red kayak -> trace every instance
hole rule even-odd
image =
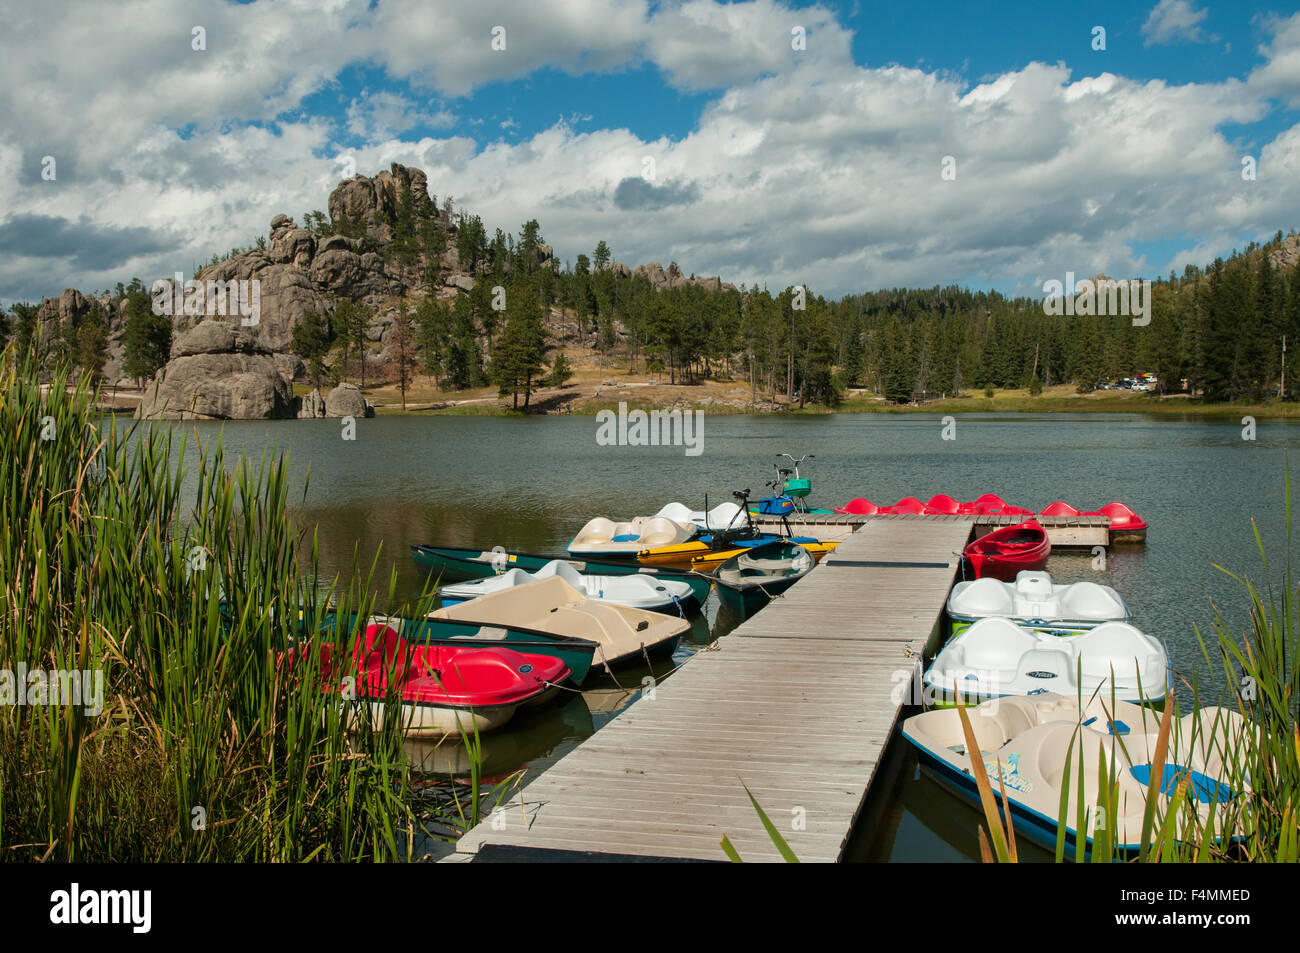
[[[356,699],[368,699],[374,724],[382,724],[389,672],[397,679],[402,708],[400,720],[406,734],[417,738],[495,729],[508,722],[519,706],[536,704],[551,696],[571,672],[562,660],[548,656],[517,652],[502,645],[485,646],[407,643],[389,625],[371,624],[358,636],[348,661],[333,672],[325,652],[321,671],[332,681],[326,691],[339,691],[344,677],[353,676]]]
[[[963,551],[963,555],[975,578],[990,577],[1013,583],[1018,572],[1044,570],[1051,552],[1051,546],[1045,530],[1033,519],[1014,526],[1001,528],[970,543]]]

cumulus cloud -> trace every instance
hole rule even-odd
[[[1161,0],[1150,12],[1142,28],[1142,34],[1145,38],[1144,46],[1173,44],[1179,42],[1203,43],[1200,25],[1208,16],[1208,11],[1203,8],[1198,9],[1188,0]]]
[[[1249,81],[1252,88],[1262,94],[1286,100],[1293,109],[1300,104],[1300,12],[1287,19],[1269,18],[1265,24],[1271,35],[1270,41],[1260,46],[1258,52],[1265,62],[1251,73]]]
[[[444,128],[454,124],[455,117],[449,110],[424,108],[411,98],[400,94],[382,90],[371,93],[367,91],[348,105],[346,112],[346,129],[353,135],[367,141],[391,139],[413,128],[421,126]]]
[[[1133,249],[1171,235],[1262,237],[1300,220],[1300,130],[1288,129],[1260,145],[1258,180],[1240,180],[1241,147],[1221,130],[1266,116],[1272,98],[1300,94],[1300,16],[1267,22],[1262,65],[1246,78],[1191,85],[1073,73],[1062,65],[1030,63],[971,84],[943,72],[853,63],[848,33],[821,6],[793,10],[771,0],[722,5],[699,0],[650,6],[637,0],[563,0],[545,8],[487,0],[478,5],[359,0],[176,4],[141,0],[128,28],[110,9],[50,0],[40,12],[9,17],[12,40],[0,68],[0,296],[6,300],[171,274],[265,233],[271,215],[320,208],[343,171],[339,143],[348,134],[347,157],[366,175],[399,161],[428,171],[431,190],[508,231],[535,215],[563,261],[606,241],[626,263],[676,260],[688,271],[774,287],[803,282],[826,294],[958,280],[1033,288],[1066,272],[1129,275],[1152,267]],[[638,68],[653,63],[672,87],[717,90],[687,135],[647,140],[624,128],[596,128],[578,115],[513,143],[441,134],[461,92],[547,68],[582,72]],[[354,64],[384,69],[388,86],[355,98],[337,120],[302,108]],[[47,153],[59,159],[58,182],[41,181],[38,160]],[[189,48],[194,24],[207,25],[207,51]],[[506,51],[490,49],[493,25],[506,26]],[[51,35],[80,55],[48,57]],[[806,50],[793,50],[791,29],[805,29]],[[653,182],[641,179],[647,155],[656,162]],[[941,176],[945,155],[955,161],[956,179]]]

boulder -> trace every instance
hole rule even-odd
[[[135,414],[142,419],[279,419],[293,416],[293,403],[290,389],[270,355],[239,353],[198,353],[173,359],[155,378],[147,390]]]
[[[373,408],[365,399],[357,385],[345,382],[338,385],[325,397],[325,416],[333,418],[350,417],[357,418],[374,416]]]
[[[220,319],[202,321],[190,329],[174,337],[170,354],[172,359],[200,354],[233,352],[237,350],[238,334],[235,327]]]

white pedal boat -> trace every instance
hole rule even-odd
[[[692,587],[683,581],[633,573],[622,575],[588,575],[580,573],[567,562],[553,559],[532,574],[517,567],[497,576],[444,586],[437,590],[443,607],[557,575],[591,600],[648,611],[668,611],[680,606],[683,610],[696,602]]]
[[[1167,649],[1156,639],[1125,622],[1108,622],[1074,634],[1058,635],[1025,627],[1005,618],[993,617],[979,620],[953,638],[940,651],[925,674],[926,697],[939,707],[955,704],[954,691],[960,691],[965,705],[996,697],[1027,695],[1044,691],[1089,697],[1095,694],[1108,701],[1112,698],[1112,676],[1115,699],[1134,703],[1162,701],[1169,687]]]
[[[593,600],[558,575],[503,589],[460,604],[440,608],[429,615],[429,619],[443,619],[492,628],[522,628],[570,639],[586,640],[597,643],[595,663],[606,667],[653,656],[671,654],[683,634],[691,629],[691,623],[684,618],[620,606]]]
[[[1087,629],[1109,621],[1128,622],[1131,615],[1122,597],[1111,587],[1085,581],[1064,585],[1053,585],[1050,574],[1040,571],[1021,571],[1013,584],[988,577],[958,583],[953,589],[947,604],[947,611],[954,624],[955,631],[981,618],[1004,617],[1023,625],[1072,629]]]
[[[653,516],[684,524],[689,523],[700,529],[715,530],[743,527],[747,525],[747,515],[743,509],[735,503],[724,502],[707,511],[694,511],[679,502],[673,502],[666,505]]]
[[[1109,828],[1114,845],[1123,852],[1138,850],[1161,713],[1123,702],[1112,704],[1109,699],[1084,700],[1082,708],[1076,696],[1046,693],[1029,697],[993,699],[967,711],[995,799],[1000,800],[999,773],[1010,805],[1016,833],[1053,850],[1057,839],[1062,787],[1068,787],[1066,856],[1075,855],[1079,781],[1082,777],[1086,828],[1085,844],[1090,847],[1099,823]],[[1156,821],[1163,819],[1178,782],[1188,780],[1187,800],[1203,823],[1215,814],[1215,840],[1224,840],[1224,817],[1236,793],[1226,783],[1225,755],[1244,740],[1244,723],[1239,713],[1211,706],[1174,720],[1164,762],[1161,766]],[[978,796],[958,710],[946,709],[927,711],[907,719],[902,726],[902,736],[919,750],[921,763],[957,794],[978,807]],[[1119,792],[1114,817],[1103,819],[1098,811],[1100,760],[1105,758],[1107,777],[1113,768]],[[1187,808],[1174,821],[1175,835],[1182,840]],[[1069,785],[1063,782],[1068,751],[1070,759]]]
[[[575,557],[615,557],[634,558],[642,550],[685,543],[697,534],[698,528],[695,524],[657,517],[640,517],[628,522],[615,522],[602,517],[594,518],[581,529],[568,546],[568,552]]]

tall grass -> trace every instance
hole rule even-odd
[[[373,605],[373,575],[354,570],[345,587],[319,579],[315,538],[304,539],[287,514],[289,490],[285,461],[227,461],[220,448],[196,447],[193,496],[184,492],[187,445],[171,426],[124,425],[100,417],[91,387],[59,371],[43,392],[34,371],[5,352],[0,361],[0,670],[103,672],[103,711],[96,714],[84,704],[0,704],[0,859],[116,861],[270,861],[394,859],[409,857],[423,819],[412,814],[409,770],[401,753],[397,704],[385,705],[387,723],[373,727],[363,718],[348,732],[336,695],[321,694],[321,652],[298,652],[292,665],[283,664],[285,650],[306,638],[342,658],[352,634],[338,626],[302,631],[303,621],[320,619],[327,604],[341,616],[366,618]]]

